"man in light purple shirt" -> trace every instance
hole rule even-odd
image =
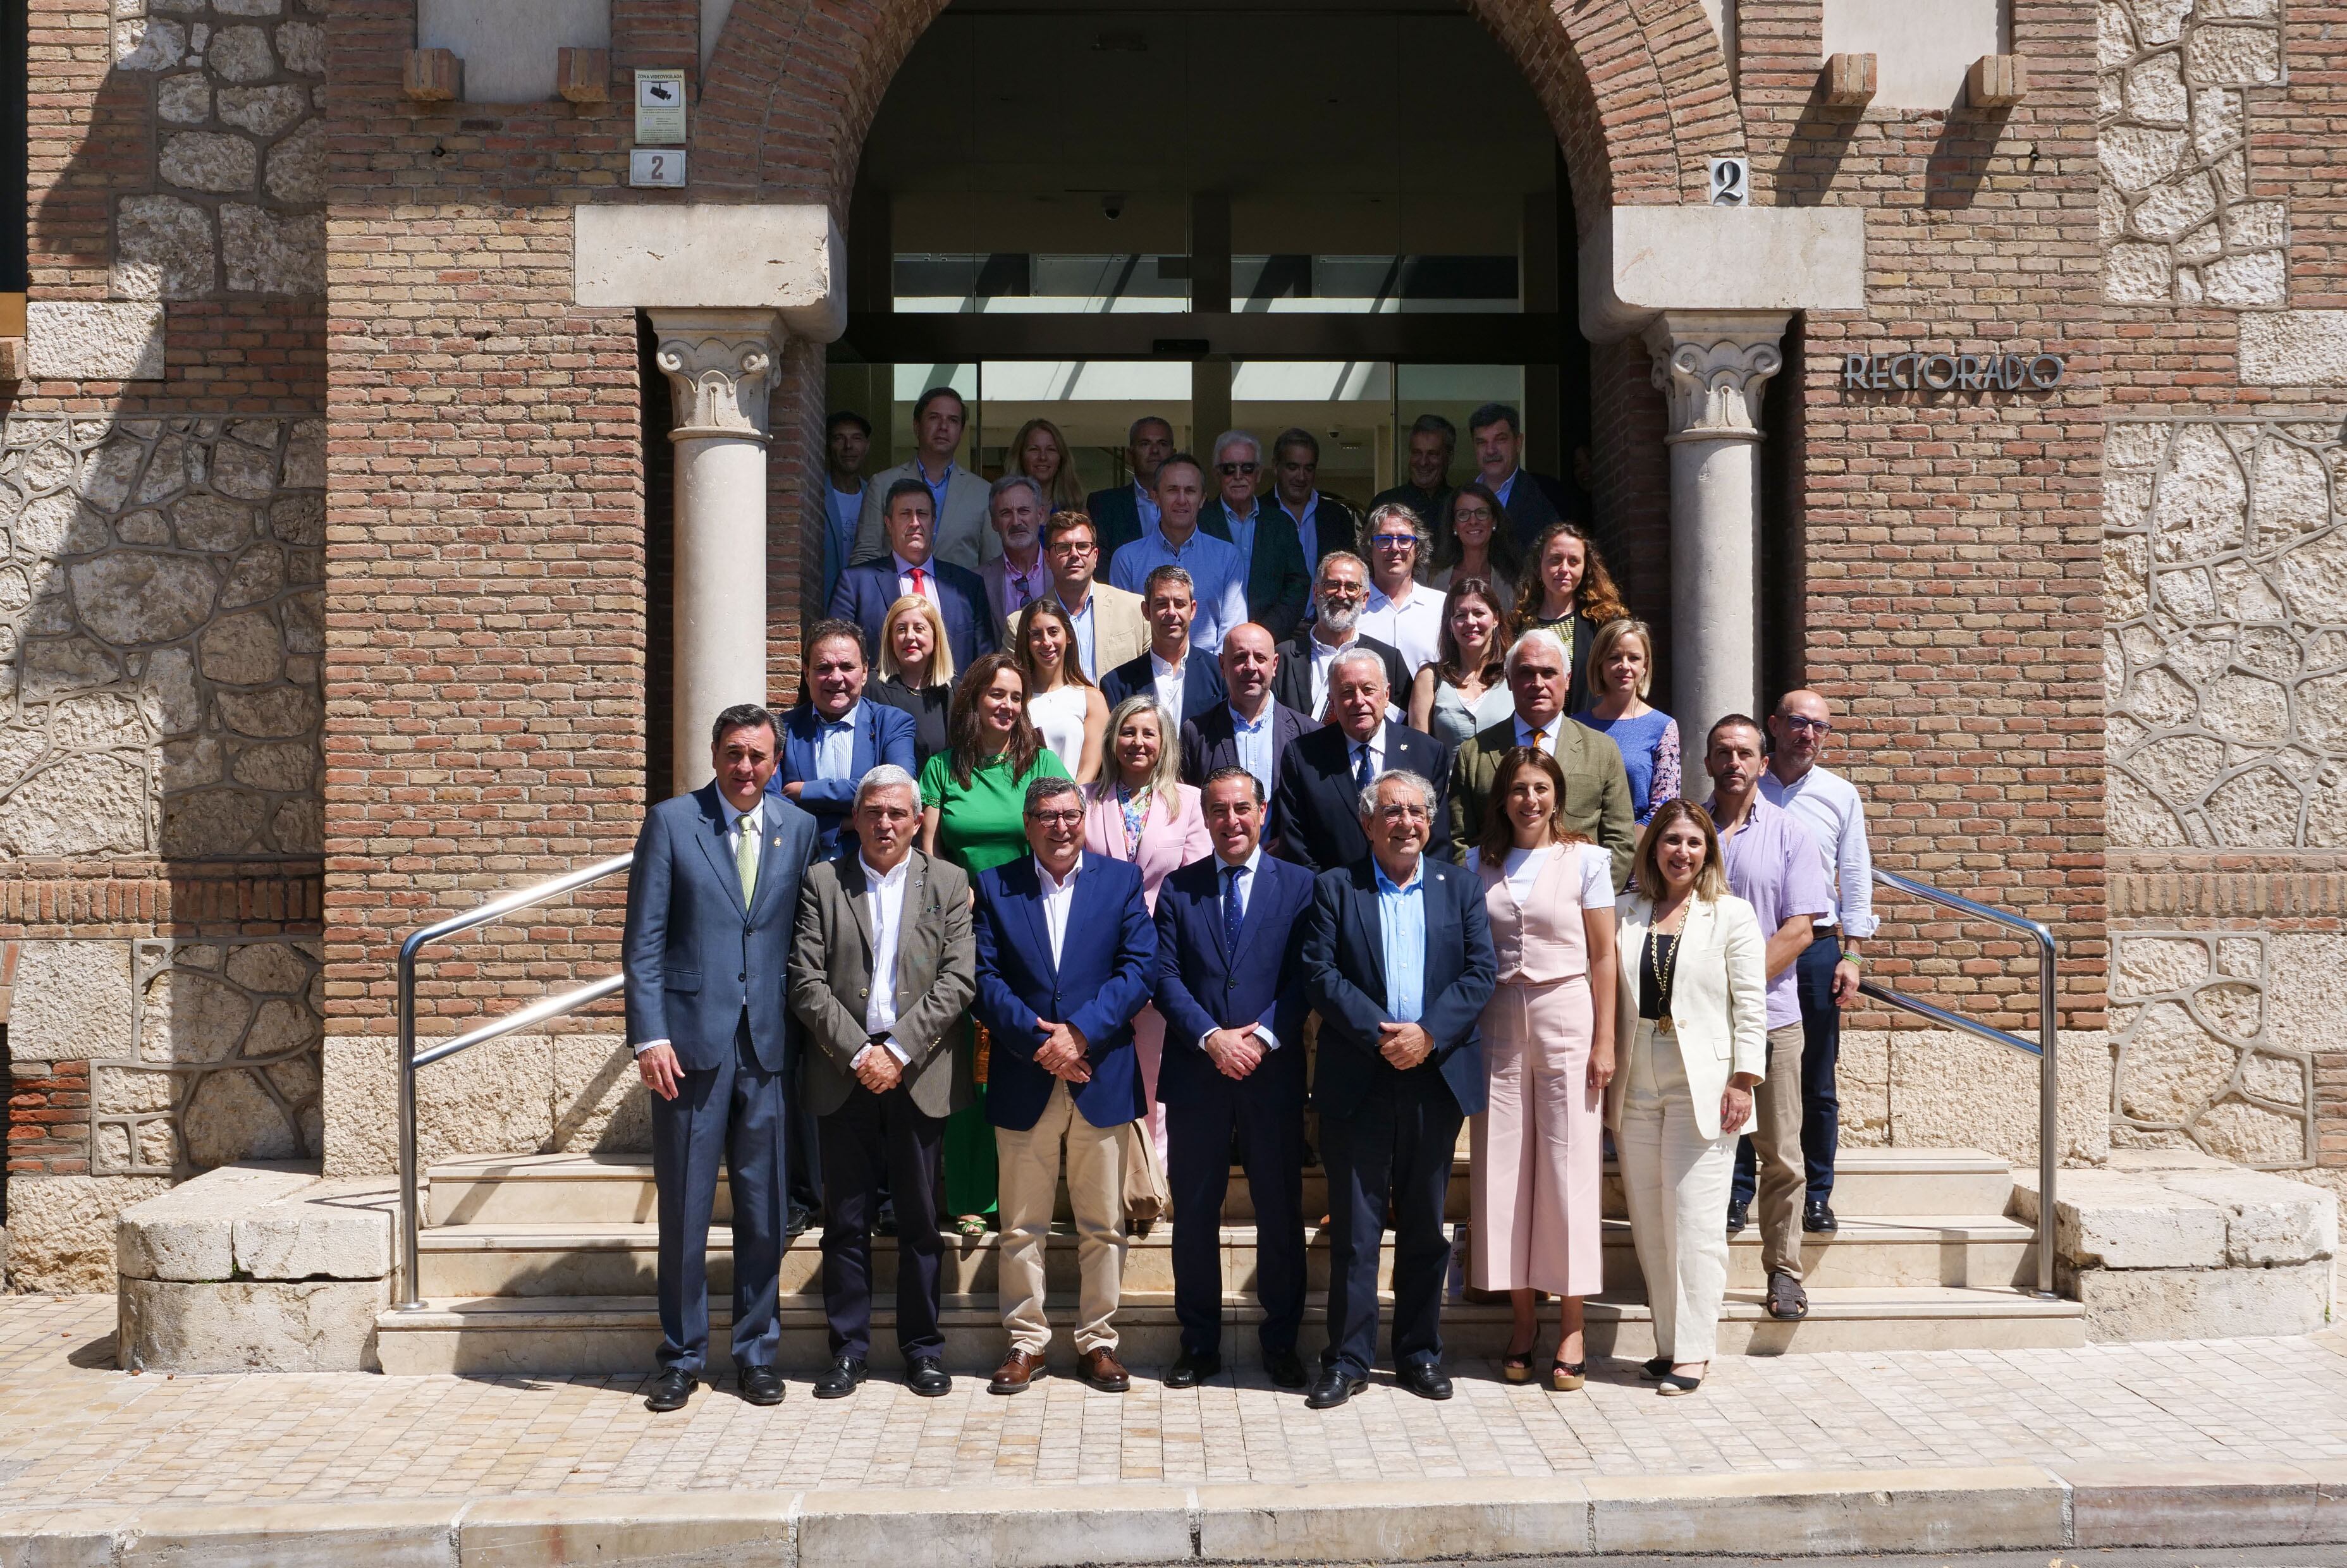
[[[1758,788],[1766,763],[1764,733],[1756,719],[1735,713],[1716,723],[1706,740],[1705,764],[1715,789],[1708,807],[1722,841],[1725,868],[1732,893],[1752,905],[1766,935],[1768,1058],[1766,1074],[1755,1099],[1755,1122],[1749,1142],[1758,1163],[1758,1197],[1769,1315],[1788,1321],[1806,1316],[1809,1304],[1802,1285],[1800,1219],[1808,1184],[1801,1143],[1801,1061],[1804,1035],[1795,963],[1812,940],[1814,926],[1834,905],[1813,837],[1790,813],[1768,802]],[[1745,1205],[1731,1201],[1727,1226],[1732,1235],[1745,1226]]]

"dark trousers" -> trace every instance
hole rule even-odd
[[[1821,934],[1797,958],[1795,968],[1804,1036],[1802,1060],[1802,1142],[1809,1202],[1827,1202],[1832,1192],[1839,1136],[1839,1104],[1837,1074],[1841,1014],[1833,999],[1833,974],[1841,956],[1839,941]],[[1731,1194],[1732,1201],[1749,1205],[1756,1193],[1755,1155],[1749,1136],[1739,1140]]]
[[[1167,1104],[1168,1180],[1174,1216],[1171,1248],[1176,1310],[1184,1350],[1194,1356],[1218,1355],[1223,1317],[1221,1220],[1235,1138],[1252,1194],[1256,1231],[1256,1293],[1266,1313],[1258,1336],[1266,1355],[1293,1351],[1304,1309],[1306,1284],[1305,1238],[1301,1204],[1303,1121],[1300,1104],[1266,1104],[1246,1081],[1218,1078],[1195,1099]]]
[[[1378,1313],[1378,1271],[1389,1199],[1395,1214],[1393,1359],[1396,1366],[1438,1361],[1440,1352],[1439,1317],[1452,1248],[1443,1225],[1445,1201],[1462,1113],[1440,1075],[1430,1071],[1380,1081],[1349,1116],[1320,1116],[1321,1153],[1329,1185],[1331,1256],[1327,1311],[1329,1339],[1323,1364],[1364,1378],[1374,1358]]]
[[[785,1232],[785,1107],[782,1075],[761,1067],[753,1050],[745,1017],[737,1027],[733,1058],[710,1070],[682,1072],[676,1099],[651,1098],[659,1227],[658,1298],[662,1334],[659,1362],[699,1375],[705,1370],[710,1334],[706,1250],[719,1169],[729,1172],[733,1213],[733,1357],[738,1368],[773,1365],[779,1347],[779,1265]]]
[[[941,1354],[943,1342],[939,1320],[943,1244],[935,1201],[946,1121],[922,1113],[903,1085],[877,1096],[858,1083],[840,1108],[818,1119],[825,1205],[821,1277],[833,1356],[868,1358],[872,1297],[872,1229],[884,1187],[895,1194],[898,1258],[896,1293],[897,1345],[906,1358]]]

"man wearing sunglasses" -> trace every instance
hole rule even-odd
[[[1829,1232],[1838,1226],[1830,1204],[1838,1144],[1838,1094],[1836,1080],[1841,1011],[1855,1004],[1861,970],[1860,944],[1878,928],[1871,907],[1871,865],[1862,798],[1850,782],[1819,764],[1827,738],[1834,727],[1829,704],[1819,692],[1803,689],[1785,693],[1767,723],[1772,743],[1768,764],[1757,782],[1761,796],[1800,820],[1821,854],[1831,902],[1795,966],[1804,1037],[1802,1061],[1802,1148],[1807,1181],[1802,1225],[1809,1233]],[[1750,1193],[1751,1166],[1739,1161],[1737,1194]]]
[[[1288,637],[1302,620],[1310,580],[1294,519],[1279,508],[1262,506],[1256,490],[1261,466],[1259,444],[1250,433],[1233,429],[1218,437],[1213,448],[1217,496],[1201,513],[1200,527],[1206,533],[1232,543],[1248,562],[1245,595],[1250,620],[1269,629],[1276,641]]]

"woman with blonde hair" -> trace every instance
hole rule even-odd
[[[1615,1071],[1606,1099],[1606,1123],[1614,1135],[1635,1252],[1645,1285],[1658,1355],[1641,1368],[1665,1397],[1696,1391],[1715,1352],[1729,1256],[1724,1220],[1738,1135],[1751,1123],[1754,1088],[1765,1076],[1768,1052],[1764,940],[1753,906],[1729,893],[1717,828],[1703,808],[1683,799],[1658,806],[1635,853],[1633,889],[1617,899]]]
[[[1027,679],[1027,716],[1073,779],[1087,784],[1100,774],[1103,737],[1111,718],[1106,700],[1083,671],[1076,650],[1074,620],[1055,599],[1047,597],[1030,603],[1019,614],[1012,649]]]
[[[1010,469],[1037,482],[1044,490],[1048,512],[1083,509],[1086,497],[1079,480],[1071,450],[1063,434],[1051,420],[1038,417],[1020,425],[1008,449]]]
[[[1574,523],[1560,521],[1540,533],[1528,557],[1517,600],[1515,628],[1518,633],[1541,627],[1556,631],[1568,646],[1570,683],[1564,711],[1575,715],[1589,704],[1587,664],[1597,627],[1629,613],[1591,537]]]
[[[1676,721],[1645,702],[1655,668],[1655,639],[1648,624],[1626,615],[1599,626],[1583,671],[1593,701],[1590,709],[1574,714],[1576,721],[1612,738],[1622,755],[1630,788],[1634,820],[1643,826],[1663,802],[1677,797],[1681,785],[1681,743]]]
[[[954,670],[952,655],[940,612],[931,600],[910,593],[894,601],[884,617],[876,656],[877,678],[866,687],[866,696],[912,716],[916,723],[916,767],[947,749]]]

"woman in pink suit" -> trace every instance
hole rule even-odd
[[[1601,1147],[1604,1091],[1614,1071],[1615,987],[1588,980],[1615,974],[1614,901],[1609,854],[1560,824],[1566,780],[1554,759],[1535,748],[1517,747],[1501,758],[1485,812],[1483,839],[1468,858],[1482,881],[1500,981],[1481,1019],[1489,1095],[1486,1112],[1471,1119],[1471,1285],[1510,1293],[1514,1322],[1501,1371],[1513,1383],[1529,1379],[1536,1334],[1535,1291],[1560,1296],[1563,1332],[1547,1381],[1558,1391],[1581,1388],[1586,1368],[1581,1298],[1602,1288]]]
[[[1086,788],[1085,850],[1137,865],[1143,876],[1144,897],[1153,911],[1160,885],[1173,871],[1212,852],[1212,842],[1203,817],[1200,790],[1178,782],[1179,750],[1163,712],[1147,693],[1127,698],[1111,713],[1107,729],[1109,756],[1099,781]],[[1166,1131],[1164,1110],[1157,1103],[1156,1088],[1163,1045],[1163,1020],[1152,1005],[1134,1019],[1136,1051],[1148,1099],[1150,1124],[1162,1163]]]

